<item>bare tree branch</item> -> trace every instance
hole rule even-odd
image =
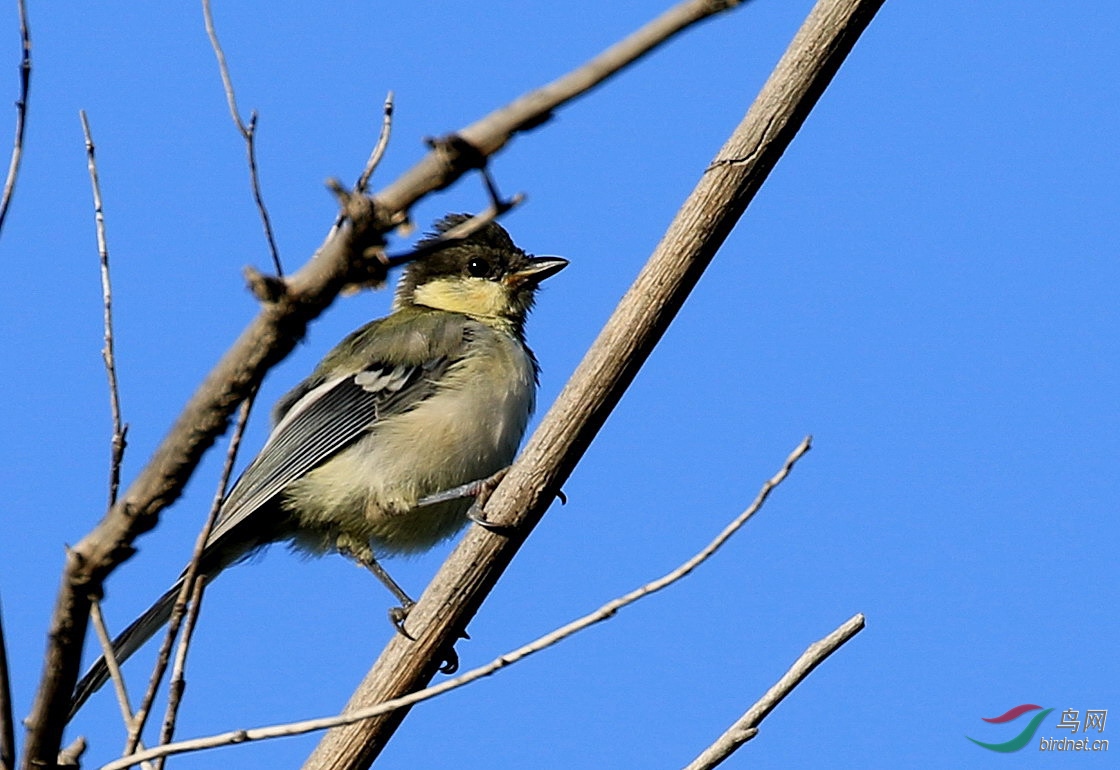
[[[0,200],[0,231],[1,231],[11,202],[22,158],[23,144],[29,100],[30,80],[32,66],[31,55],[31,41],[25,0],[18,0],[22,54],[20,68],[20,96],[16,103],[16,123],[13,147],[7,176]]]
[[[119,488],[121,467],[126,443],[127,426],[122,424],[118,382],[115,361],[114,331],[112,308],[112,290],[104,213],[94,143],[87,115],[83,109],[79,113],[84,135],[88,170],[91,183],[98,248],[103,305],[103,341],[102,356],[108,380],[112,428],[108,504],[110,510],[115,503]]]
[[[283,275],[281,262],[270,219],[260,186],[255,147],[255,133],[258,117],[256,111],[252,111],[248,125],[242,121],[236,102],[236,96],[225,55],[218,38],[211,11],[209,0],[201,0],[206,30],[217,59],[228,105],[232,119],[245,141],[252,193],[262,222],[275,271],[277,276]]]
[[[588,92],[613,75],[633,64],[669,39],[697,23],[741,4],[745,0],[685,0],[575,70],[540,88],[528,93],[461,130],[438,141],[431,152],[415,166],[374,197],[379,206],[390,211],[405,211],[423,194],[447,187],[466,171],[475,168],[507,144],[515,135],[535,128],[550,119],[555,109]]]
[[[369,181],[377,167],[380,163],[388,146],[391,133],[392,118],[394,109],[394,92],[389,91],[383,104],[383,118],[378,140],[372,151],[366,165],[355,186],[354,191],[360,194],[366,193]]]
[[[351,192],[362,196],[367,193],[369,181],[380,162],[387,148],[391,133],[392,120],[394,109],[394,97],[393,92],[389,91],[383,105],[382,123],[377,142],[372,150],[365,167]],[[340,212],[327,236],[326,241],[331,239],[344,222],[344,212]],[[341,182],[332,178],[327,185],[340,197],[344,194]]]
[[[374,198],[352,198],[347,211],[347,222],[302,269],[282,280],[282,291],[264,306],[201,384],[152,457],[106,517],[68,552],[50,625],[41,681],[28,721],[23,768],[30,770],[55,762],[79,669],[92,596],[99,594],[104,579],[133,553],[133,540],[156,525],[160,512],[177,498],[205,451],[228,426],[228,418],[268,369],[287,355],[302,337],[307,323],[317,317],[347,284],[362,283],[385,270],[376,258],[384,234],[405,220],[411,206],[423,196],[446,187],[503,146],[513,134],[537,127],[556,109],[689,26],[734,4],[707,0],[687,0],[678,7],[566,77],[518,99],[464,130],[466,138],[446,137],[413,168]]]
[[[179,709],[186,686],[185,675],[186,660],[193,634],[200,610],[201,602],[206,583],[206,575],[197,575],[193,583],[189,607],[180,641],[176,653],[169,690],[168,704],[158,744],[163,745],[170,743],[173,737]],[[156,766],[157,770],[163,770],[167,757],[162,757],[157,760]]]
[[[237,423],[230,441],[223,466],[207,518],[196,539],[191,559],[185,572],[183,583],[175,602],[147,688],[139,709],[128,724],[129,736],[123,755],[127,756],[136,751],[159,686],[162,680],[186,610],[191,608],[183,638],[188,641],[201,598],[201,591],[195,592],[195,585],[199,578],[199,568],[204,549],[221,508],[236,459],[255,399],[255,390],[242,404]],[[173,707],[169,701],[168,711],[177,713],[177,704]],[[174,718],[172,714],[171,723],[173,730]],[[183,658],[187,652],[183,649]]]
[[[126,726],[130,724],[133,718],[133,711],[127,689],[127,684],[122,675],[119,663],[113,650],[111,636],[108,631],[100,605],[100,600],[94,600],[91,609],[91,621],[102,651],[102,655],[106,663],[122,715],[122,719]]]
[[[684,770],[711,770],[723,762],[742,745],[757,735],[759,724],[781,701],[821,663],[865,627],[865,617],[861,614],[856,614],[826,637],[812,644],[798,659],[782,678],[757,702],[694,761],[687,766]]]
[[[779,471],[765,483],[753,502],[705,547],[668,573],[608,602],[596,610],[495,659],[487,664],[423,690],[340,716],[315,719],[261,728],[238,730],[212,736],[165,745],[105,765],[101,770],[122,770],[144,760],[159,759],[175,754],[246,742],[301,734],[356,722],[419,703],[493,674],[536,653],[546,649],[593,625],[613,617],[622,609],[681,580],[707,560],[757,513],[775,488],[784,481],[795,465],[811,448],[811,437],[806,437],[788,457]]]
[[[86,739],[82,736],[79,736],[67,747],[60,752],[58,756],[58,768],[74,768],[77,770],[80,768],[80,759],[87,747]]]
[[[423,688],[548,506],[665,330],[704,270],[809,113],[883,0],[819,0],[744,118],[704,174],[655,251],[546,416],[486,505],[485,519],[501,528],[501,533],[478,527],[470,528],[408,615],[409,638],[395,634],[350,700],[349,713]],[[304,766],[306,770],[364,769],[372,763],[406,714],[404,709],[328,732]]]
[[[128,728],[133,722],[134,716],[127,690],[127,686],[113,650],[111,638],[102,614],[99,601],[95,600],[92,605],[91,618],[102,652],[117,698],[119,707],[121,711],[123,724]],[[140,764],[144,770],[150,770],[151,765],[148,761]],[[144,748],[142,744],[138,744],[140,749]]]
[[[13,770],[15,766],[14,716],[10,684],[10,678],[3,625],[2,611],[0,611],[0,770]]]

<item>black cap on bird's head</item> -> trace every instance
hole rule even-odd
[[[533,304],[534,293],[540,282],[563,269],[569,262],[556,256],[535,257],[516,246],[506,230],[492,221],[465,238],[450,240],[446,245],[408,265],[397,288],[394,306],[421,305],[482,317],[504,317],[519,324]],[[436,223],[434,230],[417,244],[420,248],[437,243],[448,231],[472,217],[465,214],[450,214]]]

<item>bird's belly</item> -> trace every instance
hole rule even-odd
[[[525,362],[513,360],[516,375],[502,384],[487,382],[485,372],[477,371],[469,359],[449,375],[448,386],[410,410],[375,425],[367,435],[294,483],[285,491],[284,506],[300,520],[296,545],[315,552],[334,550],[341,541],[351,547],[369,543],[374,555],[423,551],[461,529],[472,500],[467,499],[416,508],[418,499],[490,476],[513,460],[533,407],[535,377],[527,357],[518,350]],[[457,388],[461,381],[484,382],[490,387]]]

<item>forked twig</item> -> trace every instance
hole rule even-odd
[[[391,133],[392,120],[394,109],[394,92],[389,91],[383,105],[382,123],[377,141],[374,146],[363,170],[354,186],[347,194],[358,195],[365,195],[372,175],[381,161],[388,146]],[[346,218],[346,207],[344,203],[325,239],[324,244],[328,243],[336,235]],[[342,183],[335,179],[330,179],[327,183],[328,189],[335,193],[336,197],[341,198]]]
[[[252,111],[248,125],[243,122],[237,105],[235,92],[225,55],[219,41],[213,19],[209,0],[201,0],[206,30],[217,59],[225,93],[232,120],[245,141],[252,193],[261,218],[274,267],[277,276],[283,276],[282,266],[269,215],[263,197],[260,185],[255,145],[255,133],[258,117],[257,111]]]
[[[100,770],[122,770],[139,762],[181,753],[252,741],[303,734],[361,721],[422,702],[490,675],[537,652],[544,650],[590,626],[613,617],[619,610],[680,580],[709,558],[761,508],[775,487],[783,482],[797,462],[811,448],[811,437],[806,437],[786,460],[781,469],[765,483],[751,505],[701,550],[667,574],[605,604],[600,608],[486,664],[434,686],[366,708],[335,716],[261,728],[236,730],[208,737],[189,740],[157,747],[106,764]]]

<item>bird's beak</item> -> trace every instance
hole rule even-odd
[[[512,286],[516,286],[527,283],[538,283],[557,273],[568,265],[569,261],[560,257],[551,256],[529,258],[527,265],[521,269],[507,275],[505,281]]]

